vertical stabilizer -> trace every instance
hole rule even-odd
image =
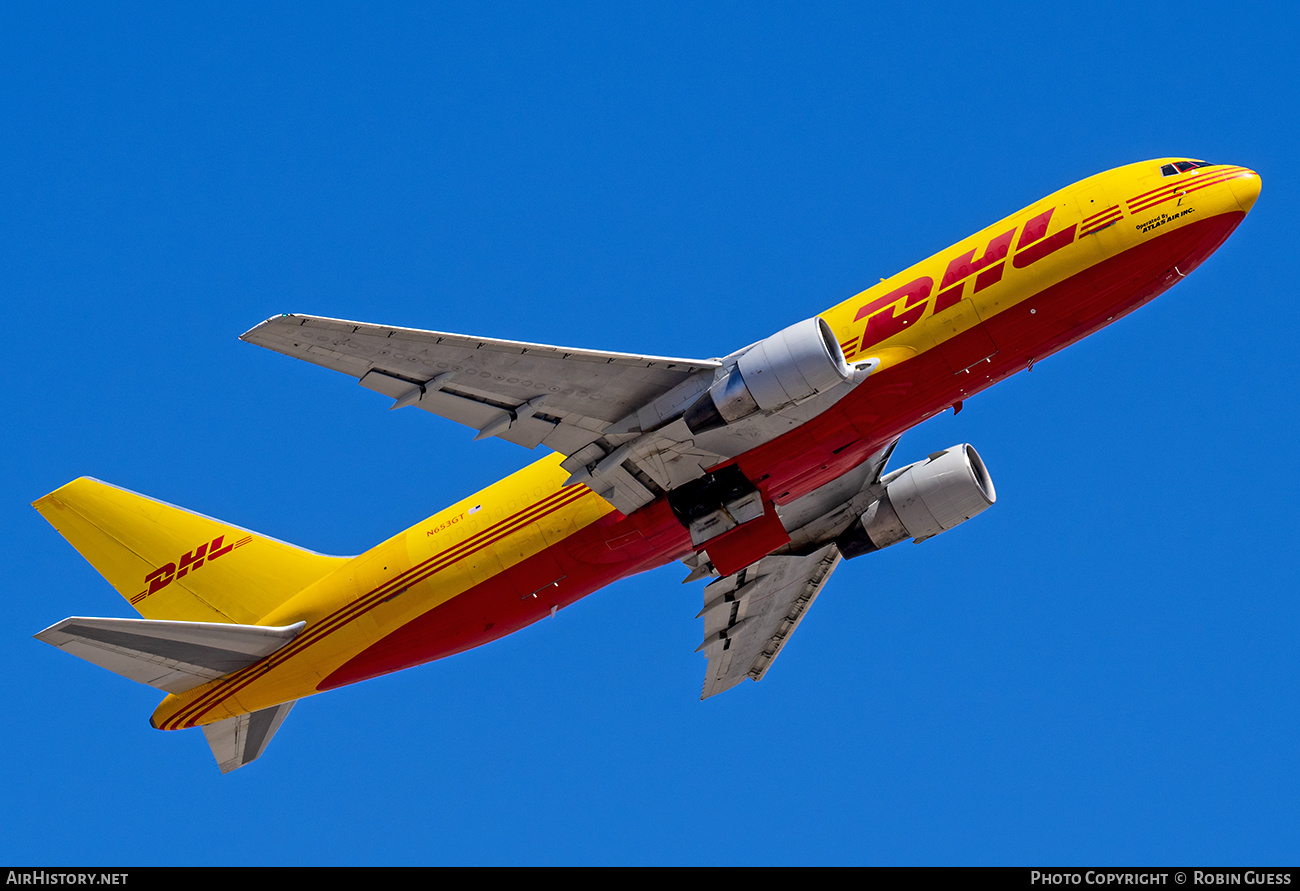
[[[325,556],[89,478],[79,478],[38,500],[32,505],[146,619],[253,624],[289,598],[347,561],[347,558]]]

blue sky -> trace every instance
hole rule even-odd
[[[0,860],[38,864],[729,863],[1294,864],[1300,815],[1295,383],[1300,373],[1292,328],[1297,76],[1289,6],[1101,3],[1059,8],[932,4],[915,13],[850,4],[669,4],[630,12],[616,4],[218,5],[7,4],[0,12],[0,251],[10,375],[2,394],[1,555],[10,576],[0,659],[7,709]],[[699,590],[674,566],[622,582],[521,633],[468,654],[300,702],[260,762],[222,778],[199,732],[159,733],[146,724],[159,696],[30,639],[65,615],[129,615],[127,604],[27,505],[75,476],[90,475],[323,552],[356,553],[536,457],[417,411],[399,412],[344,378],[238,342],[238,333],[283,311],[667,356],[720,356],[833,304],[1059,187],[1113,166],[1172,153],[1246,165],[1263,174],[1263,197],[1234,237],[1199,270],[1149,307],[905,436],[899,461],[963,441],[979,448],[999,488],[997,507],[945,536],[844,563],[766,679],[700,704]]]

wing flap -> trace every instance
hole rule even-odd
[[[245,341],[349,375],[404,404],[410,404],[474,428],[480,438],[491,434],[532,448],[541,442],[567,455],[598,439],[601,432],[703,370],[711,372],[721,364],[714,360],[684,359],[606,352],[393,327],[299,315],[286,315],[269,319],[241,336]]]
[[[38,633],[35,637],[84,660],[135,681],[172,693],[181,693],[244,668],[288,644],[306,626],[303,622],[281,627],[268,627],[199,622],[186,622],[133,619],[70,617]]]
[[[842,558],[834,544],[829,544],[806,556],[768,556],[740,572],[708,584],[704,590],[705,605],[700,614],[705,624],[705,639],[700,647],[709,658],[701,699],[724,692],[748,677],[756,681],[762,678],[796,628]]]
[[[359,379],[360,385],[395,399],[392,409],[412,404],[432,413],[472,428],[479,432],[476,437],[496,436],[531,449],[542,443],[555,429],[558,423],[535,416],[546,400],[541,396],[520,405],[501,405],[448,392],[441,388],[441,383],[408,381],[379,371],[370,370]],[[593,432],[589,435],[594,439],[597,434]]]

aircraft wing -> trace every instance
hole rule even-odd
[[[241,336],[242,340],[349,375],[362,385],[395,399],[394,408],[412,405],[473,428],[479,438],[494,436],[531,448],[541,444],[568,456],[599,439],[610,427],[698,373],[720,367],[716,360],[679,359],[594,351],[297,315],[283,315],[265,321]]]
[[[842,558],[833,542],[805,556],[768,556],[738,573],[717,580],[704,587],[704,606],[699,617],[704,619],[705,639],[700,648],[709,657],[701,700],[729,689],[748,677],[756,681],[762,678]]]

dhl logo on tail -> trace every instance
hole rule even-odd
[[[253,537],[249,535],[230,544],[224,544],[226,535],[222,534],[212,540],[204,543],[180,556],[177,562],[170,562],[156,569],[145,576],[146,589],[129,599],[132,604],[138,604],[147,597],[160,591],[176,580],[183,578],[190,572],[197,571],[207,562],[215,560],[252,541]]]

